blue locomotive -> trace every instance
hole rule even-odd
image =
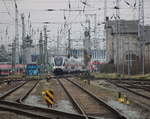
[[[33,76],[39,75],[40,71],[40,66],[36,64],[27,64],[26,67],[26,75]]]

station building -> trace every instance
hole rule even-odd
[[[140,51],[141,49],[139,40],[138,35],[138,21],[128,20],[112,21],[108,20],[105,25],[106,33],[106,47],[107,51],[106,52],[106,56],[107,62],[116,65],[120,65],[118,66],[123,67],[123,65],[126,69],[122,69],[122,70],[126,70],[128,66],[134,73],[136,68],[139,72],[140,70],[140,63]],[[144,29],[145,33],[144,38],[145,36],[145,46],[144,53],[145,64],[147,67],[147,62],[149,66],[149,59],[150,53],[149,55],[150,43],[150,26],[145,26]],[[119,27],[116,26],[118,25]],[[146,67],[145,68],[146,70]]]

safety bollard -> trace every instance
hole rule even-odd
[[[42,90],[42,95],[46,102],[49,108],[50,104],[51,106],[52,108],[52,105],[56,103],[54,99],[55,98],[54,93],[52,90],[44,90],[43,92]]]

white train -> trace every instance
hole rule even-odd
[[[64,56],[55,56],[53,59],[53,70],[52,70],[54,74],[58,75],[60,74],[71,73],[82,72],[86,71],[83,60],[84,59],[72,57],[68,58]]]

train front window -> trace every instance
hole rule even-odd
[[[55,65],[57,66],[61,66],[63,62],[63,58],[59,57],[58,57],[54,59]]]

